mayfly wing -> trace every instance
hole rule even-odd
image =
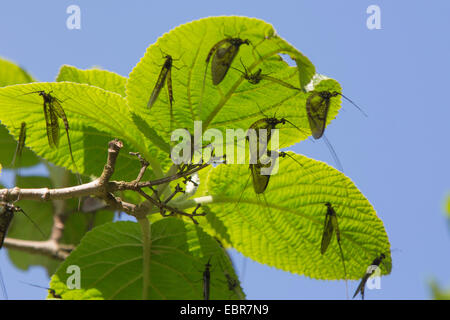
[[[166,54],[165,59],[166,59],[159,74],[158,78],[150,97],[147,106],[150,109],[153,105],[158,97],[160,92],[164,85],[168,74],[171,69],[173,60],[171,56]],[[169,99],[171,96],[169,92],[169,94]],[[172,101],[169,102],[172,103]]]
[[[209,300],[210,298],[210,270],[211,266],[210,262],[211,258],[210,258],[205,266],[205,269],[203,273],[203,296],[204,300]]]
[[[74,167],[79,184],[83,184],[76,164],[73,155],[70,137],[69,132],[70,128],[67,116],[63,108],[60,100],[49,93],[41,92],[40,94],[44,99],[44,110],[46,110],[49,115],[50,121],[50,125],[52,133],[53,140],[55,143],[55,138],[57,139],[57,143],[54,144],[56,148],[59,144],[59,125],[57,117],[63,121],[66,134],[68,142],[69,152],[71,159],[72,163]],[[47,136],[48,134],[48,126],[47,124]],[[46,109],[45,104],[48,104]],[[51,145],[49,138],[49,143],[51,147]],[[47,121],[47,115],[46,117],[46,123]],[[81,198],[79,202],[80,205]]]
[[[174,118],[173,115],[173,100],[174,102],[173,94],[172,79],[171,72],[171,68],[169,68],[167,72],[167,78],[166,83],[167,81],[167,88],[169,97],[170,113],[170,132],[172,132],[172,127]]]
[[[327,208],[327,213],[326,215],[328,219],[328,228],[330,228],[332,233],[334,232],[336,235],[336,237],[340,253],[342,264],[343,264],[344,276],[346,284],[346,294],[348,299],[348,293],[347,274],[344,255],[343,252],[341,244],[340,230],[339,228],[337,216],[336,212],[330,202],[325,203],[325,204]],[[326,249],[322,252],[323,246],[321,249],[322,254],[324,253]],[[332,234],[331,234],[330,238],[331,240],[332,235]],[[323,244],[323,238],[322,240],[322,246]],[[325,231],[324,229],[324,233],[325,235]]]
[[[326,251],[331,241],[331,239],[333,235],[333,227],[330,210],[327,210],[326,216],[325,217],[324,228],[322,236],[321,247],[321,254],[323,255]]]
[[[244,40],[237,38],[228,38],[218,42],[210,51],[206,61],[208,62],[213,53],[211,68],[212,80],[214,85],[218,85],[223,80],[227,73],[242,44],[250,44],[248,39]]]
[[[10,204],[6,203],[1,203],[2,207],[0,211],[0,249],[2,248],[8,229],[14,215],[14,206]]]
[[[265,175],[261,174],[261,170],[263,166],[262,164],[258,163],[256,164],[250,164],[250,167],[253,185],[254,190],[256,194],[260,194],[264,192],[267,188],[269,182],[270,176],[271,175]]]
[[[313,137],[317,139],[321,138],[324,132],[330,103],[330,97],[328,91],[313,91],[308,97],[306,103],[306,107],[307,115]]]
[[[60,135],[58,119],[54,109],[51,107],[51,103],[50,101],[46,101],[44,97],[44,113],[46,124],[46,129],[49,146],[52,148],[57,148],[59,145],[59,139]]]
[[[16,161],[17,157],[21,157],[25,144],[26,136],[26,123],[22,121],[21,125],[18,142],[17,145],[13,158],[11,166],[14,166]]]

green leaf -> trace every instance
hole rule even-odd
[[[44,241],[48,239],[54,222],[53,217],[55,204],[51,202],[41,202],[21,200],[17,203],[45,234],[47,238],[42,238],[42,236],[33,223],[24,215],[20,213],[16,213],[7,234],[8,237],[25,240],[31,240]],[[67,244],[77,245],[86,232],[96,226],[112,221],[114,216],[113,212],[104,210],[96,212],[86,213],[82,213],[75,211],[79,202],[75,199],[66,201],[67,205],[64,211],[69,213],[64,225],[64,233],[60,243]],[[30,266],[37,265],[45,267],[49,275],[53,274],[60,263],[61,262],[42,255],[32,255],[23,251],[9,249],[8,253],[12,263],[18,268],[22,270],[28,270]],[[35,176],[16,176],[16,186],[23,188],[56,188],[55,184],[47,177]]]
[[[151,224],[151,239],[150,270],[143,271],[142,240],[141,230],[138,224],[131,222],[121,222],[109,223],[94,229],[85,236],[79,246],[71,254],[61,266],[52,278],[50,286],[65,299],[142,299],[143,272],[150,272],[150,283],[148,289],[148,295],[150,299],[202,299],[202,272],[207,261],[211,258],[211,299],[237,299],[236,295],[228,289],[224,270],[236,279],[230,262],[216,241],[205,233],[198,227],[191,224],[187,224],[176,218],[166,218]],[[66,272],[69,265],[78,265],[81,272],[81,289],[69,289],[66,284],[69,276]]]
[[[12,168],[12,162],[17,146],[17,141],[8,133],[8,129],[4,126],[0,124],[0,161],[4,166],[6,168]],[[33,166],[39,163],[40,159],[29,148],[25,147],[23,150],[22,156],[17,158],[14,167],[28,167]],[[12,125],[20,132],[20,123],[18,123],[17,126]]]
[[[12,62],[7,60],[3,58],[0,58],[0,87],[16,84],[27,83],[36,81],[28,74],[29,73],[22,68]]]
[[[441,288],[438,283],[434,280],[432,281],[430,281],[430,286],[432,293],[433,299],[436,300],[450,300],[450,289],[448,289],[446,290]]]
[[[7,60],[0,58],[0,87],[11,85],[31,82],[35,81],[24,69]],[[0,151],[0,162],[7,168],[11,167],[12,161],[17,145],[17,143],[12,136],[8,134],[8,130],[2,125],[0,125]],[[15,167],[25,167],[32,166],[38,163],[41,160],[32,152],[28,148],[24,148],[22,156],[16,160]],[[21,121],[12,125],[20,131]]]
[[[18,239],[27,240],[46,241],[50,234],[53,223],[53,207],[51,202],[40,202],[25,200],[20,200],[17,204],[39,227],[46,237],[44,239],[34,224],[23,214],[19,212],[15,214],[7,233],[7,237]],[[60,262],[49,257],[41,255],[30,254],[23,251],[9,249],[8,254],[11,262],[19,269],[24,270],[28,270],[31,266],[36,265],[43,266],[49,275],[55,271]],[[16,186],[22,188],[51,188],[52,186],[50,179],[46,177],[34,176],[23,177],[21,176],[16,176]]]
[[[220,165],[210,171],[207,177],[207,192],[199,196],[212,196],[201,207],[210,211],[199,222],[209,233],[220,238],[226,246],[231,246],[254,260],[283,270],[318,279],[344,279],[344,271],[335,235],[324,255],[320,253],[321,241],[327,209],[325,203],[330,202],[336,211],[341,235],[341,242],[344,255],[348,279],[359,279],[373,259],[381,253],[386,255],[385,263],[381,267],[383,275],[390,273],[391,268],[390,245],[382,221],[378,218],[374,209],[349,178],[326,164],[306,157],[289,153],[303,166],[289,158],[280,159],[278,172],[270,177],[269,184],[262,196],[257,197],[253,189],[248,166],[240,165]]]
[[[127,102],[131,110],[138,115],[166,141],[170,142],[170,110],[166,83],[151,110],[147,109],[147,103],[154,88],[165,59],[163,55],[170,54],[173,58],[172,78],[174,101],[173,108],[175,128],[187,128],[192,134],[195,120],[202,120],[204,132],[207,128],[220,129],[224,134],[226,129],[242,129],[246,131],[252,123],[264,117],[286,118],[302,130],[302,133],[288,124],[280,133],[280,146],[286,147],[305,139],[310,135],[310,131],[305,109],[306,93],[285,87],[273,81],[263,80],[257,85],[250,84],[237,69],[243,71],[240,58],[251,73],[261,68],[263,73],[282,80],[298,88],[302,88],[311,80],[315,70],[313,64],[296,49],[276,34],[272,26],[261,20],[243,17],[211,17],[184,24],[163,35],[157,42],[149,47],[146,53],[130,74],[127,84]],[[238,37],[251,40],[251,45],[242,45],[225,78],[217,87],[212,84],[210,66],[206,69],[206,59],[211,48],[217,43],[228,37]],[[281,57],[284,52],[297,59],[298,68],[289,66]],[[336,114],[339,106],[334,104],[330,108],[330,114]],[[339,86],[336,81],[336,91]]]
[[[59,148],[55,149],[50,148],[47,140],[42,97],[35,93],[29,94],[41,90],[48,92],[62,101],[62,105],[67,115],[70,127],[69,131],[74,159],[81,174],[99,176],[106,162],[108,142],[116,137],[124,142],[124,146],[118,158],[114,178],[132,180],[136,177],[140,167],[136,158],[127,154],[131,151],[139,152],[149,161],[156,177],[162,176],[160,162],[165,163],[171,161],[166,153],[162,153],[147,139],[141,134],[132,121],[124,99],[118,94],[88,85],[68,82],[58,83],[37,83],[0,88],[0,118],[17,140],[20,131],[13,126],[23,120],[27,123],[27,141],[26,145],[40,156],[57,165],[73,169],[66,137],[62,129],[60,130],[61,138]]]
[[[65,81],[88,84],[92,86],[96,86],[105,90],[117,93],[124,97],[125,95],[125,87],[127,79],[113,72],[108,71],[99,69],[95,69],[82,70],[72,66],[67,65],[63,65],[60,69],[57,79],[58,82]]]

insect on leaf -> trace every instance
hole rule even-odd
[[[24,122],[22,122],[17,145],[13,158],[11,166],[14,166],[17,158],[22,156],[23,149],[25,145],[26,135],[26,123]]]
[[[44,115],[45,115],[47,135],[50,148],[57,148],[59,144],[60,135],[58,118],[62,119],[65,128],[71,160],[75,170],[79,184],[82,184],[81,178],[73,156],[72,148],[70,138],[69,131],[70,129],[67,117],[59,99],[55,97],[50,93],[46,93],[45,91],[39,91],[30,93],[37,93],[43,97]]]
[[[45,97],[44,100],[44,113],[46,124],[46,128],[49,146],[52,148],[57,148],[59,145],[59,141],[60,135],[58,119],[54,109],[51,107],[51,103],[49,101],[45,101]]]
[[[241,59],[241,63],[244,69],[244,72],[238,69],[234,68],[232,68],[236,70],[243,74],[243,77],[250,83],[255,85],[260,83],[260,81],[264,79],[278,84],[288,88],[290,89],[302,91],[301,89],[294,86],[280,79],[271,76],[267,74],[262,74],[262,70],[260,67],[256,72],[252,73],[246,68]]]
[[[313,91],[308,97],[306,103],[306,108],[308,119],[313,137],[317,139],[321,138],[324,132],[330,103],[331,94],[327,91]]]
[[[209,300],[210,298],[210,270],[211,266],[210,262],[211,258],[210,258],[205,266],[205,269],[203,273],[203,294],[204,300]]]
[[[159,74],[157,81],[149,99],[147,106],[150,109],[153,105],[157,99],[167,79],[167,83],[169,92],[169,101],[172,108],[173,96],[171,78],[171,71],[173,60],[170,55],[166,55],[165,58],[166,59]]]
[[[220,41],[213,46],[209,52],[206,61],[208,65],[211,56],[213,56],[211,66],[212,81],[214,85],[219,85],[226,75],[232,63],[238,52],[241,45],[245,44],[249,45],[250,41],[247,39],[243,40],[239,38],[227,38]]]

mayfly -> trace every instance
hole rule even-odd
[[[210,258],[205,266],[205,270],[203,272],[203,296],[204,300],[209,300],[210,298],[210,270],[211,266],[210,262],[211,258]]]
[[[365,287],[366,283],[370,276],[374,273],[381,263],[384,258],[385,260],[386,256],[382,253],[381,252],[380,256],[374,259],[364,275],[353,296],[354,299],[360,291],[362,300],[364,300],[364,295]]]
[[[312,134],[315,139],[320,139],[324,132],[328,113],[330,105],[331,98],[335,97],[339,95],[343,97],[352,104],[358,109],[367,117],[363,110],[352,101],[342,94],[336,91],[332,92],[328,91],[313,91],[308,97],[306,103],[306,109],[309,122]]]
[[[340,252],[342,262],[344,270],[344,276],[346,280],[347,275],[343,251],[341,245],[341,240],[337,217],[337,216],[335,211],[330,202],[326,202],[325,205],[327,208],[327,212],[325,218],[324,228],[322,237],[321,246],[321,254],[324,255],[330,243],[334,233],[335,233]],[[347,286],[347,279],[346,281],[346,288]]]
[[[58,118],[62,119],[65,128],[71,160],[75,170],[79,184],[82,184],[81,178],[73,156],[70,138],[69,133],[69,129],[70,129],[67,117],[63,108],[60,100],[51,94],[51,92],[48,93],[42,90],[39,91],[31,92],[27,94],[38,93],[43,99],[43,107],[46,124],[46,128],[48,141],[50,148],[55,148],[59,147],[60,131]]]
[[[342,165],[333,147],[324,134],[331,98],[335,97],[339,95],[343,97],[351,103],[358,109],[366,116],[363,110],[352,101],[342,94],[336,91],[332,92],[328,91],[312,91],[308,97],[306,103],[306,107],[307,115],[312,135],[315,139],[319,139],[323,136],[324,140],[332,155],[340,171],[344,171]]]
[[[300,132],[306,135],[306,132],[297,127],[293,123],[288,120],[284,118],[267,117],[260,119],[253,123],[250,127],[247,134],[247,141],[253,132],[256,134],[257,150],[258,157],[260,157],[266,150],[272,134],[272,130],[274,130],[279,123],[284,125],[287,123],[291,125]],[[250,146],[251,150],[253,150],[255,146]],[[261,131],[264,135],[259,135]],[[261,146],[263,147],[260,151],[259,148]]]
[[[38,226],[21,208],[12,204],[1,202],[0,201],[0,206],[1,204],[2,208],[0,211],[0,249],[2,248],[9,226],[14,216],[14,213],[19,212],[23,213],[34,225],[39,231],[41,234],[43,238],[46,238],[44,234]]]
[[[14,166],[15,164],[16,159],[19,157],[21,157],[25,144],[26,136],[26,122],[22,122],[21,125],[18,142],[17,145],[13,158],[11,166]]]
[[[218,42],[211,48],[206,59],[206,68],[212,56],[211,71],[213,85],[219,85],[226,75],[231,65],[239,50],[240,46],[244,44],[249,45],[250,41],[247,39],[243,40],[239,38],[233,38],[229,37]]]
[[[254,190],[257,195],[264,193],[267,188],[273,166],[272,161],[276,160],[267,148],[268,144],[270,141],[273,129],[279,124],[284,124],[288,123],[304,134],[304,132],[288,120],[284,118],[279,119],[275,117],[267,117],[258,120],[251,125],[247,134],[247,140],[249,140],[251,161],[249,167],[251,174],[247,180],[236,206],[238,205],[248,184],[248,181],[251,176]],[[285,157],[287,155],[289,156],[301,165],[301,164],[288,154],[283,152],[277,154],[277,156]],[[256,141],[253,141],[249,138],[253,132],[256,137]],[[262,161],[262,156],[266,156],[272,159],[267,161]],[[255,155],[255,142],[256,144],[256,158]]]
[[[288,88],[290,89],[297,90],[301,91],[301,89],[294,86],[284,81],[266,74],[262,74],[262,69],[260,68],[254,73],[250,73],[250,71],[246,68],[241,59],[241,63],[244,69],[244,71],[242,71],[234,67],[232,68],[236,70],[243,74],[243,77],[250,83],[255,85],[260,83],[261,80],[268,80]]]
[[[170,111],[172,116],[173,95],[172,82],[171,75],[171,71],[173,63],[173,58],[169,55],[164,55],[165,61],[162,67],[158,77],[157,81],[149,99],[147,106],[150,109],[153,105],[157,99],[159,95],[161,90],[167,81],[167,86],[169,97]]]

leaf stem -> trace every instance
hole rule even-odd
[[[151,227],[149,221],[145,215],[144,217],[136,219],[141,226],[142,232],[143,254],[143,284],[142,299],[147,301],[148,297],[148,288],[150,284],[150,266],[151,244]]]

